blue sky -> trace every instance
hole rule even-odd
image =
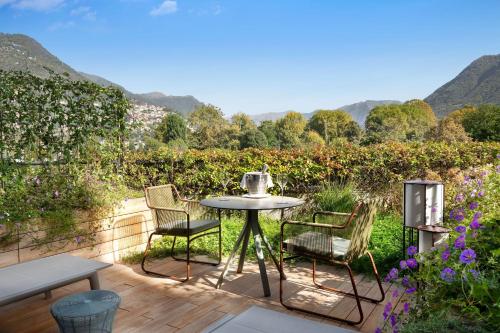
[[[226,114],[242,111],[251,114],[292,110],[307,112],[320,108],[332,108],[368,99],[397,99],[424,98],[456,75],[473,60],[483,55],[500,53],[500,0],[466,1],[453,0],[445,1],[346,1],[198,0],[0,0],[0,32],[23,33],[34,37],[51,52],[75,69],[102,76],[121,85],[134,92],[160,91],[171,95],[192,95],[201,100],[221,107]]]

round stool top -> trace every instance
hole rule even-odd
[[[67,296],[61,299],[52,305],[51,310],[54,316],[67,317],[74,317],[91,316],[117,308],[121,300],[120,296],[111,291],[103,290],[93,290],[89,291]]]
[[[420,231],[428,232],[433,233],[449,233],[451,230],[447,228],[437,225],[420,225],[416,228]]]

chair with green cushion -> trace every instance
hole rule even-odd
[[[155,223],[155,230],[149,237],[147,246],[143,256],[141,267],[144,272],[166,277],[183,282],[189,280],[190,276],[190,263],[197,263],[217,265],[221,263],[221,234],[220,211],[216,215],[213,211],[209,211],[200,205],[198,201],[192,200],[182,199],[174,184],[163,185],[150,187],[145,188],[145,192],[146,202],[152,213],[153,222]],[[151,247],[151,243],[153,235],[170,236],[174,237],[170,255],[176,260],[186,261],[187,266],[186,279],[147,270],[145,266],[146,259]],[[195,239],[212,234],[218,234],[218,258],[216,262],[203,261],[191,259],[190,245]],[[174,256],[174,250],[177,237],[186,237],[187,241],[186,252],[186,258],[182,258]]]
[[[331,319],[342,321],[354,325],[361,323],[364,319],[360,300],[364,300],[376,303],[384,301],[385,295],[377,269],[371,253],[367,249],[376,212],[377,203],[374,199],[356,205],[351,213],[327,212],[323,211],[314,213],[312,223],[293,221],[286,221],[281,224],[280,259],[280,269],[283,273],[283,265],[285,260],[298,257],[312,258],[312,279],[315,286],[320,289],[355,297],[359,314],[359,320],[354,321],[318,313],[310,310],[285,303],[283,296],[284,292],[283,288],[285,276],[280,277],[280,303],[287,308],[321,316]],[[381,296],[376,299],[359,295],[351,268],[349,263],[365,254],[369,256],[374,274],[377,281]],[[319,284],[316,280],[316,259],[345,267],[349,274],[353,292],[347,292]],[[341,225],[334,223],[317,223],[318,217],[329,218],[342,221]],[[285,254],[289,255],[286,259]]]

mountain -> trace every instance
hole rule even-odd
[[[156,92],[144,94],[136,94],[119,85],[99,76],[91,74],[76,71],[53,55],[34,39],[28,36],[20,34],[10,34],[0,33],[0,69],[5,70],[18,70],[27,71],[37,76],[45,78],[49,76],[51,71],[60,74],[67,73],[72,80],[88,80],[103,86],[113,86],[118,88],[123,91],[126,96],[138,104],[149,104],[155,106],[168,108],[186,116],[202,103],[192,96],[178,96],[166,95]]]
[[[467,104],[475,105],[487,103],[496,104],[500,104],[500,54],[496,55],[491,55],[483,56],[474,61],[461,72],[452,80],[442,86],[425,99],[432,107],[437,116],[441,118],[450,112]]]
[[[352,117],[360,126],[364,126],[366,118],[371,110],[375,107],[380,105],[395,104],[401,104],[401,102],[396,100],[368,100],[366,101],[360,102],[348,105],[343,106],[339,108],[349,113]]]
[[[80,72],[81,75],[93,82],[106,87],[109,86],[113,86],[122,90],[127,97],[135,101],[139,104],[147,104],[156,106],[165,107],[186,116],[197,108],[203,104],[192,96],[178,96],[166,95],[160,92],[155,92],[140,94],[133,93],[127,90],[123,87],[112,82],[106,79],[96,75]]]
[[[284,117],[287,113],[293,111],[291,110],[287,111],[281,112],[274,112],[264,113],[260,114],[250,115],[251,119],[257,124],[260,124],[261,122],[269,120],[274,121]],[[315,112],[311,112],[309,113],[302,113],[302,114],[306,119],[310,119],[314,113]]]
[[[343,106],[335,109],[341,109],[345,111],[351,115],[355,121],[359,123],[362,126],[364,126],[364,122],[367,116],[371,109],[378,105],[395,104],[400,104],[401,102],[394,100],[369,100],[365,101]],[[262,114],[251,115],[252,120],[258,124],[266,120],[270,120],[274,121],[283,117],[288,111],[283,112],[265,113]],[[303,114],[306,119],[310,119],[316,111],[312,112],[304,113]]]
[[[8,34],[0,33],[0,69],[7,70],[18,70],[27,71],[37,76],[45,78],[49,76],[51,70],[59,74],[68,73],[70,78],[83,81],[84,77],[49,52],[40,44],[35,40],[25,35],[17,34]]]
[[[185,116],[186,116],[200,106],[204,104],[199,101],[194,97],[189,95],[185,96],[178,96],[166,95],[162,93],[158,92],[151,92],[153,93],[139,94],[133,94],[133,98],[141,102],[158,106],[163,106],[167,108],[171,109]]]

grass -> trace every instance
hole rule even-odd
[[[373,255],[380,273],[383,275],[400,259],[401,251],[401,217],[394,215],[378,215],[374,224],[369,248]],[[222,247],[223,257],[229,256],[240,232],[244,222],[243,217],[233,214],[231,218],[224,218],[222,224]],[[280,232],[280,222],[265,215],[261,214],[259,221],[264,232],[277,254],[279,250]],[[218,245],[217,240],[217,236],[214,235],[201,238],[192,243],[192,249],[195,253],[204,254],[216,254]],[[151,252],[151,257],[156,258],[169,257],[173,239],[172,237],[165,237],[154,242]],[[367,273],[371,271],[369,260],[366,256],[352,263],[352,268],[359,273]],[[135,263],[140,262],[143,253],[134,253],[122,259],[125,263]],[[247,258],[252,259],[256,258],[252,239],[251,238],[247,252]],[[177,242],[176,246],[177,252],[182,253],[185,249],[186,243],[184,238],[180,238]]]

